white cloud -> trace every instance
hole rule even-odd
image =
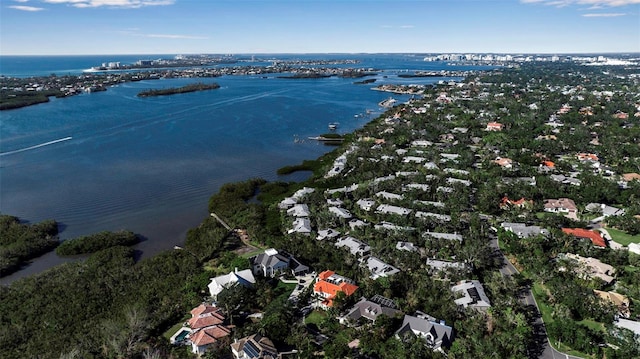
[[[545,5],[561,7],[572,5],[588,5],[599,8],[606,7],[617,7],[638,4],[640,4],[640,0],[519,0],[523,3],[537,3]]]
[[[581,16],[586,17],[616,17],[628,15],[624,13],[588,13]]]
[[[18,5],[10,5],[12,6],[8,6],[8,7],[13,9],[22,11],[35,12],[44,10],[44,8],[30,6]]]
[[[158,6],[171,5],[175,3],[175,0],[44,0],[44,2],[54,4],[68,4],[75,7],[80,8],[110,7],[115,8],[138,8],[148,6]]]
[[[15,2],[21,3],[25,3],[29,1],[30,0],[12,0]]]
[[[197,36],[188,35],[168,34],[139,34],[138,36],[154,38],[158,38],[177,39],[207,39],[207,37]]]

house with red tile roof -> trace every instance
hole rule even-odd
[[[600,160],[599,159],[597,155],[592,153],[578,153],[576,156],[578,160],[583,161],[592,161],[596,162]]]
[[[486,127],[486,131],[502,131],[502,130],[504,127],[504,125],[500,123],[496,122],[489,122]]]
[[[317,305],[323,309],[327,309],[333,306],[333,301],[337,294],[341,292],[348,296],[354,294],[359,287],[351,279],[341,276],[330,270],[326,270],[318,275],[316,282],[314,285],[314,294],[322,299]]]
[[[219,344],[222,338],[226,337],[230,334],[231,330],[225,326],[219,325],[214,325],[216,326],[211,326],[200,329],[190,335],[190,338],[192,347],[192,351],[194,354],[203,355],[210,346]]]
[[[512,200],[510,199],[506,196],[504,196],[501,201],[500,204],[500,208],[502,209],[506,209],[515,207],[520,208],[530,207],[534,205],[532,200],[526,200],[524,197],[518,200]]]
[[[604,248],[607,247],[606,241],[599,232],[594,231],[580,228],[562,228],[563,233],[573,236],[580,239],[588,239],[596,246]]]
[[[193,329],[197,329],[209,326],[222,324],[224,322],[225,318],[221,311],[221,308],[203,303],[190,311],[192,318],[188,320],[189,327]]]

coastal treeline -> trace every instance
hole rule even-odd
[[[29,260],[50,251],[56,247],[59,243],[57,235],[58,231],[57,223],[52,220],[48,220],[35,224],[31,224],[21,223],[18,217],[7,215],[0,215],[0,277],[10,274],[16,271]]]
[[[130,231],[124,231],[114,232],[104,231],[102,232],[86,236],[83,236],[63,241],[56,249],[56,253],[59,255],[71,255],[88,254],[96,252],[100,250],[115,246],[130,246],[139,242],[139,237],[134,233]]]
[[[140,92],[137,96],[140,97],[145,97],[160,96],[177,94],[193,92],[209,90],[216,89],[220,88],[220,85],[216,83],[209,84],[199,83],[194,83],[196,84],[191,84],[180,87],[169,88],[161,89],[152,89]]]

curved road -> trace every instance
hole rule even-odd
[[[534,325],[535,334],[539,336],[540,344],[539,342],[540,349],[543,349],[541,353],[537,350],[538,353],[532,353],[531,358],[552,359],[585,359],[583,358],[569,355],[558,351],[551,346],[545,328],[538,306],[530,289],[527,289],[520,299],[524,304],[533,309],[537,313]],[[490,235],[490,245],[493,249],[496,255],[502,259],[502,265],[499,271],[504,276],[510,276],[519,273],[517,269],[511,264],[500,250],[496,235]]]

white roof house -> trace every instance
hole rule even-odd
[[[449,178],[447,178],[447,183],[452,184],[458,183],[462,184],[467,187],[471,185],[471,181],[467,180],[459,179],[451,177]]]
[[[303,188],[295,192],[292,197],[297,200],[301,199],[305,196],[314,192],[315,192],[315,189],[314,188],[304,187]]]
[[[428,184],[411,183],[403,186],[403,190],[409,190],[416,189],[424,191],[428,191],[430,187]]]
[[[439,221],[443,222],[447,222],[451,221],[451,216],[442,214],[433,213],[427,212],[417,211],[415,214],[416,217],[421,218],[432,218]]]
[[[426,158],[422,157],[412,156],[407,156],[403,158],[403,163],[421,163],[426,161]]]
[[[439,169],[439,168],[435,162],[430,161],[425,163],[424,166],[427,169]]]
[[[370,211],[373,207],[375,205],[375,201],[374,201],[370,199],[359,199],[356,203],[360,208],[366,211]]]
[[[379,213],[393,214],[402,215],[407,215],[412,212],[412,211],[413,210],[402,207],[389,205],[385,204],[382,204],[377,207],[376,212]]]
[[[388,192],[384,191],[381,191],[376,193],[376,196],[381,197],[385,199],[392,200],[399,200],[403,198],[403,196],[398,194]]]
[[[288,198],[284,198],[278,205],[279,208],[282,209],[287,209],[293,207],[296,203],[297,205],[297,201],[295,198],[291,197],[286,197]]]
[[[343,208],[339,207],[331,206],[333,207],[329,207],[329,212],[330,212],[341,218],[348,219],[353,217],[351,213],[347,210]]]
[[[396,230],[409,231],[415,230],[415,228],[414,227],[404,226],[395,225],[395,224],[388,222],[384,221],[377,224],[373,227],[376,229]]]
[[[397,336],[401,338],[408,333],[423,338],[426,342],[426,343],[432,350],[442,352],[444,347],[450,347],[452,340],[453,328],[444,324],[444,322],[438,322],[433,318],[426,318],[419,316],[413,316],[405,315],[402,326],[400,328],[396,333]]]
[[[368,223],[363,221],[359,219],[354,218],[349,221],[349,225],[352,230],[356,228],[361,227],[368,225]]]
[[[242,285],[248,287],[252,286],[256,282],[251,269],[247,269],[239,271],[238,272],[237,267],[233,272],[213,278],[208,286],[210,293],[213,298],[217,300],[217,296],[225,289],[229,288],[236,285]]]
[[[396,249],[401,250],[410,251],[408,252],[413,252],[418,250],[413,243],[410,242],[398,241],[396,245]]]

